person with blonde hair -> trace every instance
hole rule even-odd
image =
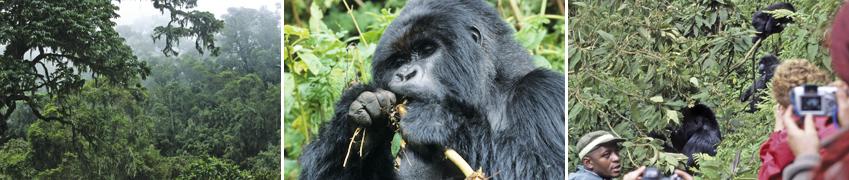
[[[771,84],[772,96],[777,102],[774,109],[774,128],[768,139],[761,145],[760,153],[760,157],[762,164],[758,172],[758,179],[781,179],[783,170],[788,165],[793,162],[795,158],[794,154],[787,142],[787,132],[783,121],[785,112],[792,111],[790,99],[790,91],[795,87],[807,84],[823,86],[828,85],[831,81],[829,74],[807,60],[801,59],[792,59],[782,62],[776,69]],[[827,120],[817,120],[817,132],[820,137],[824,137],[835,133],[836,129],[833,124],[826,124]]]
[[[817,132],[812,132],[809,125],[801,128],[789,119],[784,118],[785,126],[788,130],[788,143],[797,157],[794,162],[786,167],[783,174],[784,179],[844,179],[849,176],[849,172],[845,171],[849,165],[849,141],[844,141],[849,138],[849,129],[845,128],[828,138],[824,139],[817,136]],[[844,81],[849,81],[849,32],[849,4],[844,1],[834,18],[833,23],[824,40],[831,56],[831,66],[838,78],[831,86],[837,87],[836,98],[838,110],[837,116],[840,126],[846,126],[849,122],[849,87]],[[805,117],[805,124],[812,124],[810,118]]]

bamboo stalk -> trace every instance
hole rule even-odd
[[[354,132],[352,137],[350,138],[351,140],[349,143],[346,153],[346,155],[343,161],[343,168],[346,167],[347,162],[350,155],[350,151],[353,145],[354,140],[355,142],[355,137],[358,135],[361,130],[359,127],[355,129],[355,132]]]
[[[461,157],[455,150],[451,149],[448,149],[444,151],[445,156],[457,166],[458,166],[465,176],[471,176],[474,171],[471,167],[466,161],[466,160]]]
[[[455,150],[451,149],[446,149],[444,152],[445,156],[461,170],[466,178],[464,179],[469,180],[484,180],[488,179],[483,172],[481,168],[480,168],[476,171],[472,169],[472,168],[465,159],[462,158]]]

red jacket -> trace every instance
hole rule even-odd
[[[780,131],[771,133],[769,137],[761,146],[759,154],[762,163],[758,173],[758,180],[778,180],[782,179],[782,169],[794,161],[795,157],[787,142],[787,135],[786,131],[782,130]],[[820,139],[831,136],[839,130],[831,124],[826,124],[832,120],[826,120],[815,120],[815,125]],[[821,157],[826,155],[825,151],[820,150]]]
[[[813,169],[814,174],[814,179],[818,180],[823,179],[845,179],[849,178],[849,172],[845,171],[849,168],[849,151],[849,141],[845,141],[849,136],[849,131],[844,130],[830,140],[824,141],[824,150],[828,156],[823,156],[820,164]]]

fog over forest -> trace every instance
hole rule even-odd
[[[280,44],[281,32],[279,3],[272,0],[251,0],[247,1],[199,1],[195,9],[181,9],[188,12],[195,10],[211,12],[216,20],[211,20],[202,13],[179,18],[201,18],[206,23],[182,30],[165,31],[161,39],[154,41],[157,27],[168,25],[172,18],[166,9],[164,14],[152,6],[152,1],[122,1],[115,13],[121,18],[112,18],[114,29],[107,28],[110,21],[94,18],[110,12],[108,4],[41,2],[0,8],[0,13],[15,8],[30,8],[38,10],[42,6],[68,10],[70,17],[59,17],[68,25],[48,27],[43,39],[52,43],[42,47],[33,47],[18,59],[1,63],[0,81],[19,87],[35,84],[37,91],[20,91],[25,100],[12,101],[13,106],[0,106],[1,111],[12,110],[10,114],[3,114],[0,135],[0,179],[280,179]],[[6,69],[21,66],[16,62],[34,62],[46,53],[58,54],[62,58],[38,60],[36,68]],[[28,20],[34,24],[55,22],[22,15],[16,18]],[[195,41],[208,36],[185,35],[179,33],[210,33],[208,41]],[[168,36],[176,36],[180,41],[171,43],[173,52],[168,51]],[[75,35],[66,35],[58,28],[71,28],[67,32],[83,32]],[[98,28],[86,29],[93,18]],[[0,43],[2,53],[10,43]],[[34,31],[32,37],[40,37],[40,31]],[[6,82],[7,79],[20,79],[16,82]],[[3,91],[1,97],[12,91]],[[94,34],[89,38],[76,38]]]

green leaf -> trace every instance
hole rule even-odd
[[[322,20],[323,16],[323,11],[320,10],[318,6],[314,1],[310,7],[310,15],[309,22],[310,32],[316,33],[319,32],[325,32],[329,30]]]
[[[651,96],[650,101],[657,103],[662,103],[664,100],[662,96],[659,95],[657,96],[652,97]]]
[[[678,112],[673,110],[667,109],[665,109],[666,113],[666,119],[675,123],[676,124],[680,124],[680,122],[678,116]]]
[[[728,19],[728,13],[727,9],[723,8],[719,10],[719,15],[720,21],[724,21]]]
[[[621,11],[629,6],[628,5],[627,3],[622,3],[618,9],[617,7],[617,11]]]
[[[596,32],[604,39],[608,41],[614,41],[614,36],[606,32],[601,30],[597,30]]]
[[[287,35],[295,35],[299,37],[300,38],[304,38],[309,37],[309,32],[307,29],[295,26],[287,25],[285,25],[284,28],[284,33]]]
[[[808,44],[807,49],[807,55],[808,59],[814,59],[819,53],[819,46],[814,44]]]
[[[570,107],[569,113],[568,115],[569,119],[574,119],[580,114],[583,109],[583,105],[579,103],[575,103],[574,105]]]
[[[646,29],[642,27],[641,27],[637,29],[639,30],[638,31],[642,37],[651,42],[653,42],[655,41],[653,37],[652,38],[650,32]]]
[[[709,17],[707,26],[711,26],[709,25],[715,23],[718,21],[718,14],[717,12],[713,12],[710,17]]]
[[[293,107],[295,103],[294,101],[293,94],[295,90],[295,84],[294,77],[289,73],[283,73],[284,81],[285,84],[284,89],[284,95],[285,99],[284,106],[284,114],[289,114],[290,111]]]
[[[700,86],[698,79],[695,77],[691,77],[689,80],[689,82],[693,84],[695,86]]]
[[[391,144],[391,152],[393,157],[397,157],[396,156],[400,150],[401,138],[400,134],[396,133],[393,137]]]
[[[588,5],[586,3],[582,2],[572,2],[572,4],[580,7],[587,7]]]
[[[320,59],[311,53],[299,53],[299,56],[308,67],[308,71],[312,73],[313,75],[317,75],[322,72],[325,68],[325,66],[321,63]]]
[[[795,13],[786,9],[778,9],[776,10],[768,11],[764,11],[765,13],[772,14],[773,17],[776,18],[782,18],[786,17],[791,16]]]
[[[545,57],[537,55],[534,55],[532,60],[534,65],[539,68],[545,68],[550,69],[551,67],[551,65]]]
[[[681,108],[687,105],[684,101],[680,100],[676,100],[674,101],[670,101],[666,103],[665,104],[665,105],[670,106],[674,108]]]

